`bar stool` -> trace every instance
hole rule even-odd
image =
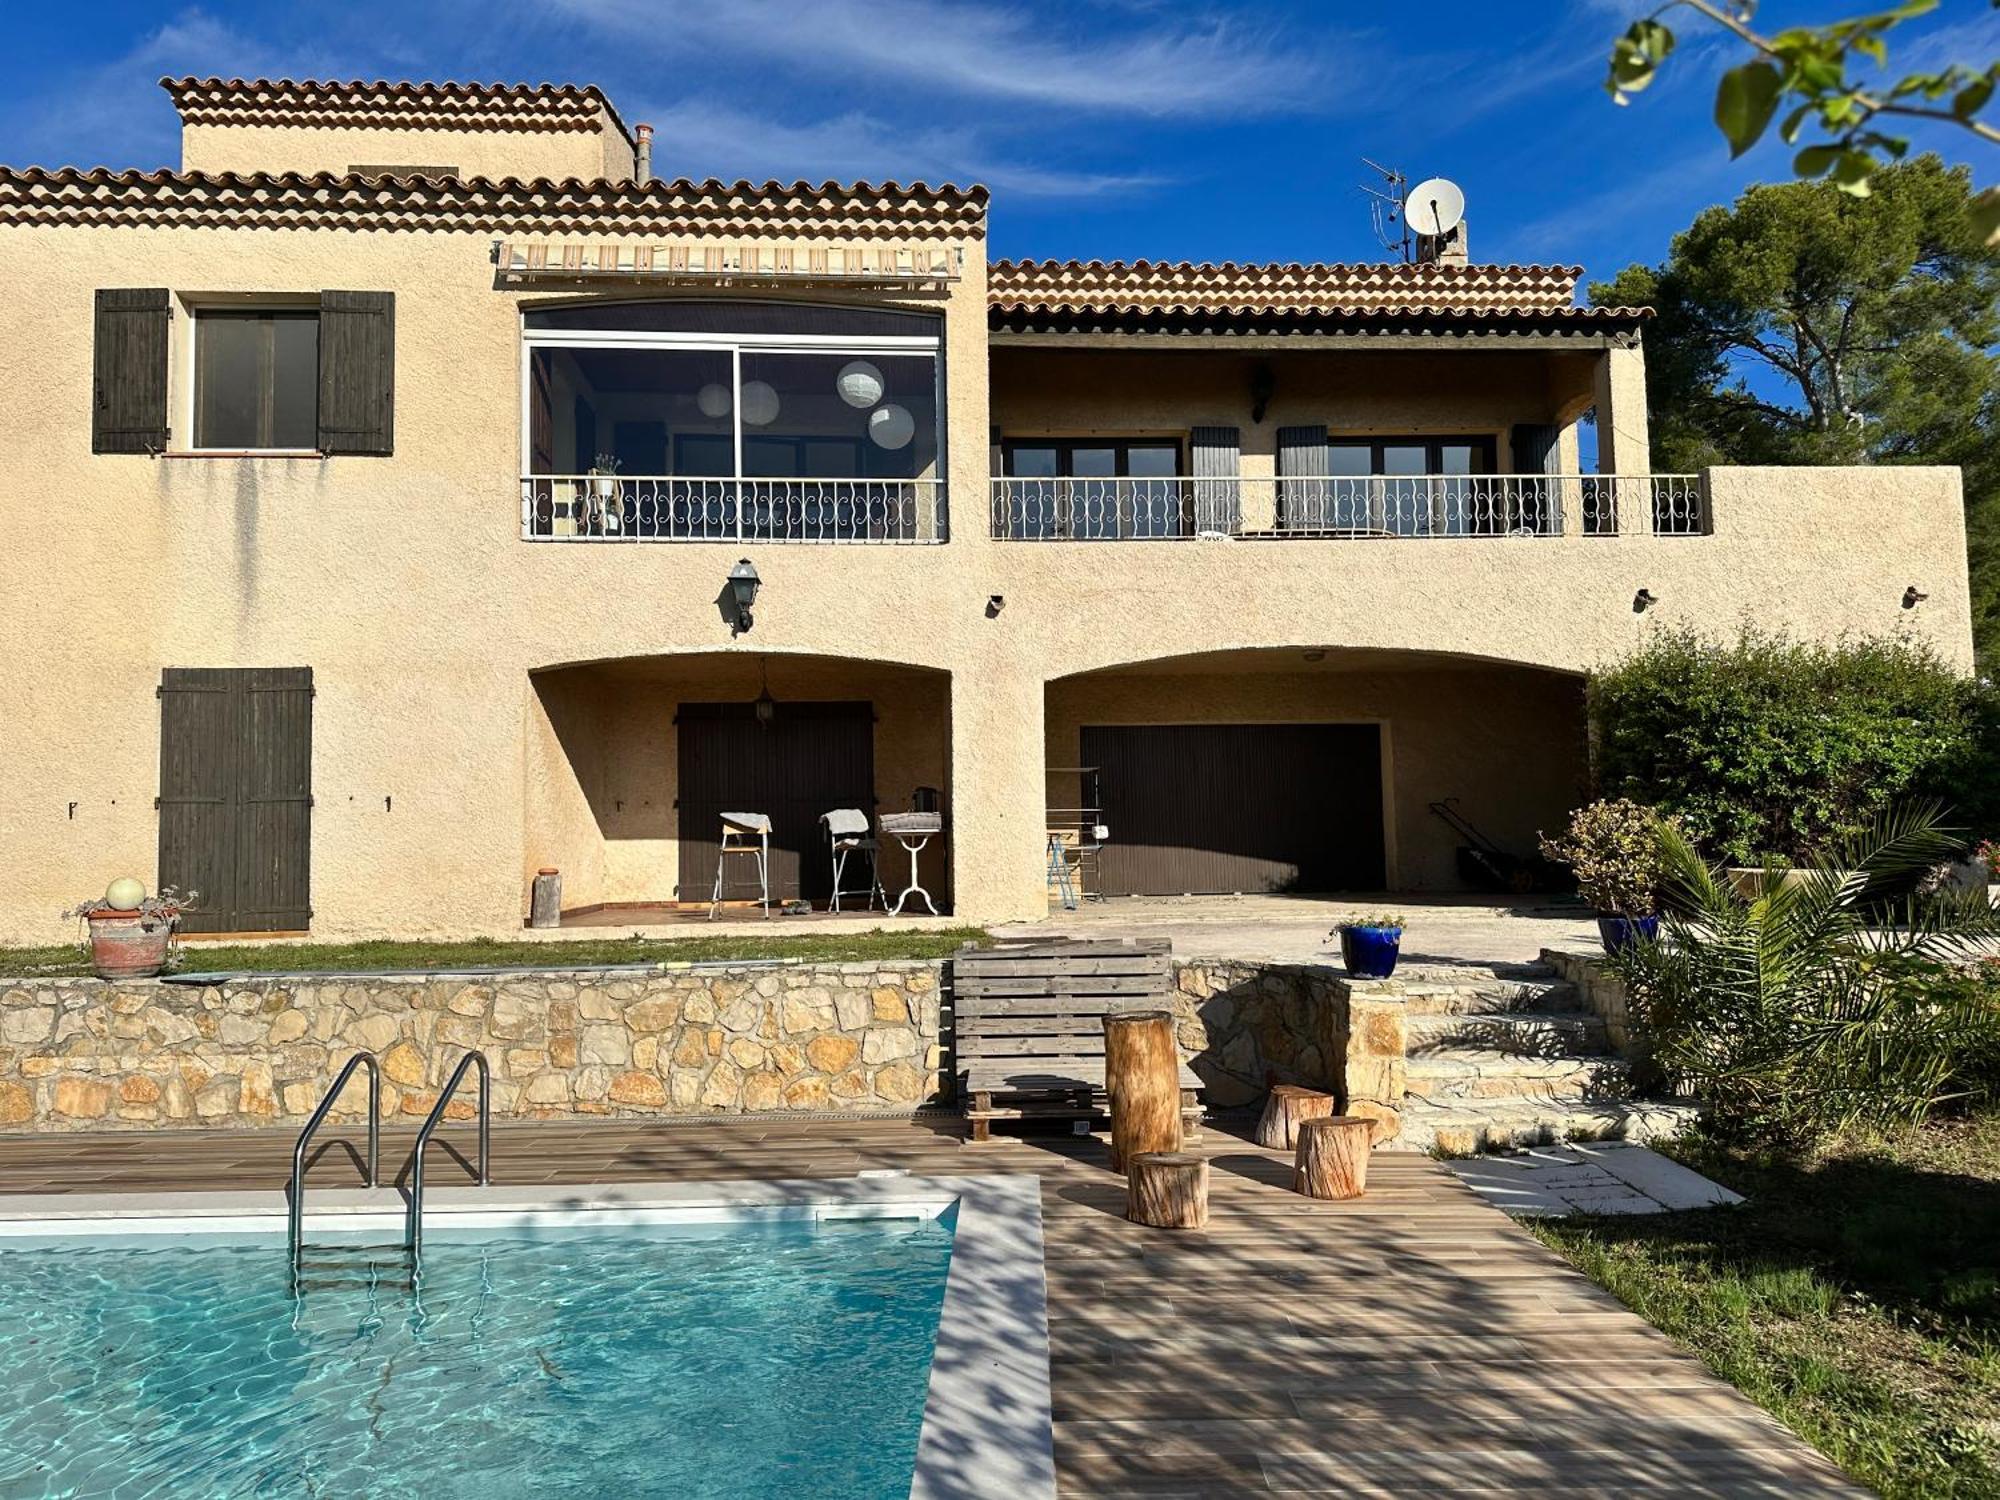
[[[767,920],[770,914],[769,867],[768,861],[771,818],[763,813],[721,812],[722,834],[718,849],[718,861],[709,917],[712,921],[720,914],[727,858],[733,854],[751,855],[755,858],[764,914]]]
[[[822,815],[820,822],[828,839],[833,879],[829,910],[839,913],[843,895],[868,894],[868,910],[874,910],[877,898],[887,907],[886,893],[879,879],[879,840],[871,835],[868,815],[859,809],[835,809]],[[865,854],[869,867],[870,883],[866,888],[844,889],[844,873],[850,854]]]

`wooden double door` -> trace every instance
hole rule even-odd
[[[708,901],[714,885],[723,811],[763,813],[771,818],[770,882],[773,901],[801,897],[821,904],[831,893],[833,879],[820,817],[835,808],[858,808],[872,819],[876,813],[873,760],[874,710],[868,701],[786,702],[776,705],[769,723],[758,722],[752,705],[739,703],[681,703],[676,714],[678,783],[678,895],[683,902]],[[725,872],[725,900],[756,899],[758,892],[754,860],[733,855]]]

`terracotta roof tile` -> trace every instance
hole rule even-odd
[[[629,140],[631,135],[606,96],[595,85],[431,82],[190,77],[161,79],[184,123],[211,125],[375,127],[399,129],[597,131],[606,119]]]
[[[1365,263],[1202,263],[1001,260],[988,267],[988,298],[994,309],[1064,311],[1175,312],[1496,311],[1517,309],[1548,313],[1572,308],[1580,266]]]
[[[844,235],[975,239],[984,234],[987,192],[984,187],[895,183],[664,181],[649,182],[406,177],[317,174],[221,174],[29,168],[0,168],[0,224],[116,225],[409,230],[430,232],[790,235],[832,224]]]

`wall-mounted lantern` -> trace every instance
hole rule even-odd
[[[733,614],[731,625],[732,637],[739,636],[752,628],[753,620],[752,610],[762,582],[750,559],[743,558],[731,569],[727,577],[727,595]]]
[[[768,686],[767,660],[760,657],[760,693],[753,703],[753,712],[758,725],[767,727],[774,721],[777,705]]]
[[[1905,610],[1911,610],[1930,596],[1926,593],[1921,591],[1912,583],[1906,589],[1901,600],[1901,607]]]
[[[1647,588],[1642,587],[1635,594],[1632,607],[1634,613],[1644,613],[1658,602],[1658,598]]]

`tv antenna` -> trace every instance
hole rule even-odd
[[[1363,163],[1382,178],[1382,187],[1364,184],[1360,188],[1370,199],[1371,217],[1376,235],[1384,250],[1394,252],[1406,263],[1412,258],[1410,231],[1405,216],[1408,178],[1401,172],[1362,157]]]

